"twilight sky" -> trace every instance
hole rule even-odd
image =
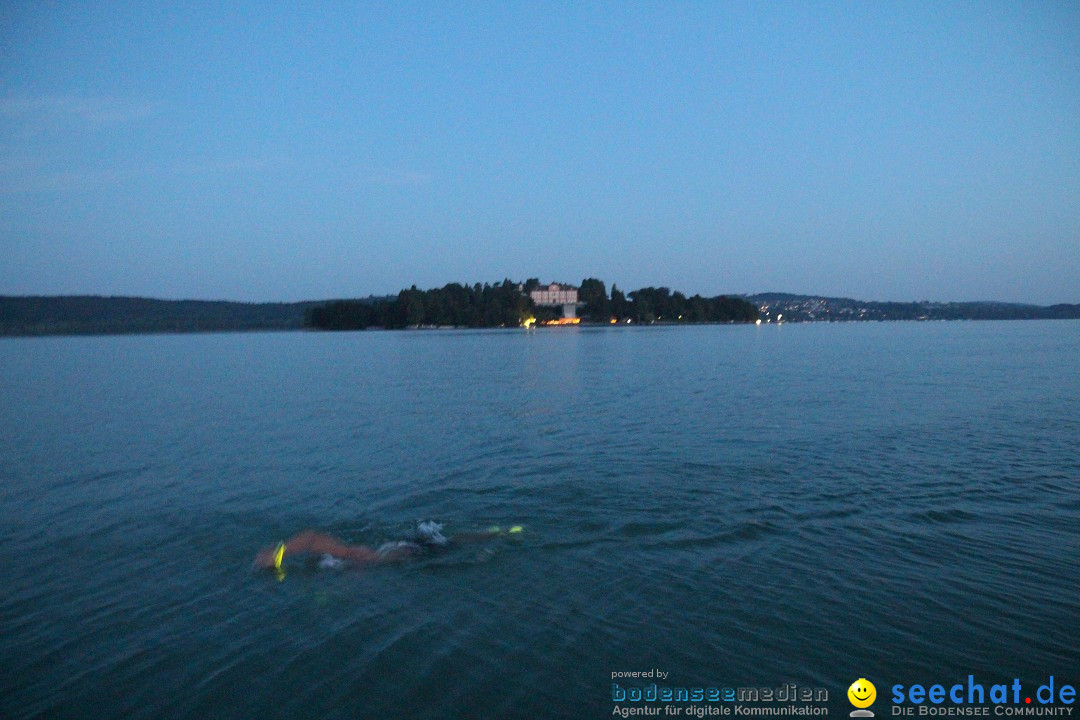
[[[0,3],[0,294],[93,294],[245,300],[295,300],[391,293],[403,287],[535,277],[572,282],[594,275],[627,289],[655,284],[705,294],[781,291],[872,299],[1080,302],[1080,5],[1075,2],[507,2],[263,3],[44,2],[13,0]]]

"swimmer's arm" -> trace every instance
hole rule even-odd
[[[344,559],[356,564],[366,564],[378,562],[379,558],[375,551],[365,546],[359,545],[348,545],[328,535],[312,531],[304,531],[284,541],[284,555],[307,553],[327,554]],[[257,555],[254,562],[256,567],[267,568],[274,567],[274,555],[276,551],[276,546],[262,549]]]

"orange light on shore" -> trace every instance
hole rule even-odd
[[[611,318],[610,320],[610,324],[617,324],[617,322],[618,322],[616,318]]]
[[[550,326],[575,325],[580,324],[580,318],[562,318],[558,319],[543,322],[543,325]]]

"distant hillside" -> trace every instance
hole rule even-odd
[[[208,332],[222,331],[291,330],[303,328],[306,310],[315,303],[251,303],[183,300],[177,301],[127,297],[71,296],[50,297],[42,296],[0,296],[0,335],[115,334]]]
[[[872,302],[849,299],[775,293],[763,293],[744,297],[757,306],[763,319],[775,321],[782,315],[785,322],[917,320],[1009,320],[1032,319],[1080,319],[1080,304],[1063,304],[1048,306],[992,302]]]

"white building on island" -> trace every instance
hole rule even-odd
[[[578,304],[578,289],[572,286],[552,283],[545,287],[532,290],[529,295],[535,305],[540,306],[554,307],[561,306],[564,318],[576,318],[576,308]]]

